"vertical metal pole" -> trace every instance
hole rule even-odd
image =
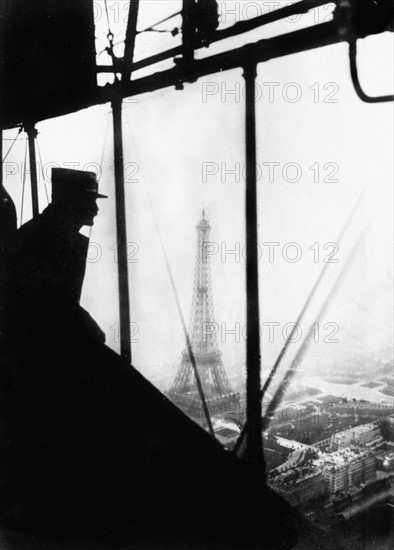
[[[183,0],[182,17],[182,35],[183,57],[183,62],[188,62],[193,61],[194,57],[194,34],[195,36],[194,24],[195,0]]]
[[[136,37],[137,29],[139,6],[139,0],[130,0],[129,9],[128,22],[126,31],[125,46],[124,57],[123,59],[124,63],[124,67],[122,73],[122,80],[125,81],[130,79],[132,71],[132,65],[134,57],[135,41]]]
[[[31,185],[32,205],[32,209],[33,217],[36,217],[39,213],[38,189],[37,178],[36,156],[35,145],[35,140],[37,136],[37,131],[35,127],[34,123],[29,123],[25,125],[25,130],[28,136],[29,152],[30,169]]]
[[[246,247],[247,251],[246,268],[247,303],[247,379],[246,383],[247,403],[246,407],[248,428],[247,433],[247,443],[246,458],[252,462],[256,468],[263,469],[264,463],[262,433],[261,375],[259,308],[258,263],[257,201],[256,148],[255,94],[256,63],[252,60],[251,63],[244,67],[246,110]]]
[[[117,239],[118,271],[119,298],[120,326],[120,341],[121,357],[130,362],[131,362],[130,304],[128,278],[127,238],[124,175],[122,123],[122,98],[117,87],[115,89],[115,97],[112,103],[113,115],[114,147],[115,183],[116,211]]]

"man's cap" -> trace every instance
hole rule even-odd
[[[98,190],[98,183],[96,174],[92,172],[77,170],[62,168],[52,168],[52,203],[63,202],[75,198],[85,198],[88,196],[95,198],[108,198],[107,196],[99,193]]]

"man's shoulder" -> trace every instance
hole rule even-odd
[[[56,218],[54,213],[50,207],[47,207],[43,212],[22,225],[16,232],[17,238],[23,237],[45,228],[55,224]]]
[[[25,254],[34,253],[39,245],[46,246],[45,241],[52,235],[51,228],[50,214],[44,211],[41,214],[25,223],[17,230],[11,243],[10,250],[11,255],[18,255],[22,253]]]

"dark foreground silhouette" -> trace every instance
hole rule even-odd
[[[295,540],[290,508],[236,457],[228,452],[212,437],[186,416],[131,366],[105,345],[104,333],[79,303],[84,275],[88,240],[79,233],[81,225],[92,224],[96,214],[97,182],[92,174],[53,170],[53,202],[42,214],[19,229],[4,256],[8,266],[7,295],[2,333],[1,366],[3,445],[2,515],[5,526],[55,538],[87,534],[117,544],[138,540],[156,532],[194,533],[207,540],[239,542],[240,547],[260,543],[266,547],[291,547]]]

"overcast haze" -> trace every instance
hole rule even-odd
[[[335,242],[362,189],[368,185],[363,201],[346,238],[333,258],[339,261],[330,265],[328,280],[302,329],[305,334],[314,322],[314,315],[343,266],[366,220],[378,208],[362,247],[348,271],[344,283],[321,323],[337,323],[339,343],[312,344],[307,363],[312,372],[316,362],[341,361],[355,354],[369,356],[373,352],[387,359],[392,339],[392,196],[393,104],[367,105],[358,100],[351,85],[346,44],[342,44],[262,64],[258,66],[257,107],[258,163],[262,170],[259,182],[259,240],[262,246],[260,265],[261,321],[281,323],[273,343],[269,343],[267,328],[262,329],[263,368],[270,366],[283,343],[282,326],[294,322],[331,248],[323,249],[325,244]],[[244,166],[244,114],[242,70],[234,70],[186,84],[184,90],[167,89],[124,103],[124,138],[128,223],[128,240],[130,244],[130,262],[131,316],[138,329],[133,346],[133,363],[148,377],[163,387],[173,379],[185,344],[148,199],[149,192],[171,264],[184,314],[189,319],[192,294],[197,225],[203,208],[212,226],[212,272],[216,322],[232,329],[245,326],[245,263],[243,257],[224,253],[244,246],[244,178],[222,172]],[[100,212],[91,234],[92,245],[83,294],[83,304],[105,329],[109,346],[119,349],[114,337],[118,318],[116,266],[113,245],[116,241],[115,226],[112,133],[109,104],[38,124],[43,164],[74,162],[76,168],[86,168],[87,163],[103,163],[100,186],[111,198],[100,202]],[[392,84],[392,34],[366,39],[360,46],[360,74],[367,93],[388,94]],[[226,342],[220,343],[225,364],[233,381],[244,376],[244,338],[237,343],[234,335],[227,335]],[[21,140],[7,160],[16,166],[14,175],[7,175],[6,186],[20,209],[24,144]],[[139,29],[180,8],[178,2],[145,1],[142,8]],[[284,244],[294,241],[303,255],[297,263],[284,260],[282,253]],[[252,40],[278,32],[290,32],[296,25],[285,24],[249,34]],[[98,52],[105,47],[106,22],[103,16],[97,22]],[[179,39],[159,34],[156,48],[173,46]],[[137,46],[137,58],[150,54],[145,36]],[[226,41],[226,49],[246,43],[246,37]],[[269,262],[267,242],[276,242],[274,262]],[[47,205],[41,178],[40,192],[41,210]],[[29,198],[26,199],[24,222],[31,216]],[[313,243],[319,244],[319,261],[314,263]],[[225,47],[218,44],[203,52],[205,56]],[[269,163],[280,163],[270,181]],[[121,40],[122,26],[120,21],[113,30]],[[105,54],[98,57],[101,63],[109,63]],[[6,138],[14,137],[15,130],[4,133]],[[306,17],[298,25],[310,24]]]

